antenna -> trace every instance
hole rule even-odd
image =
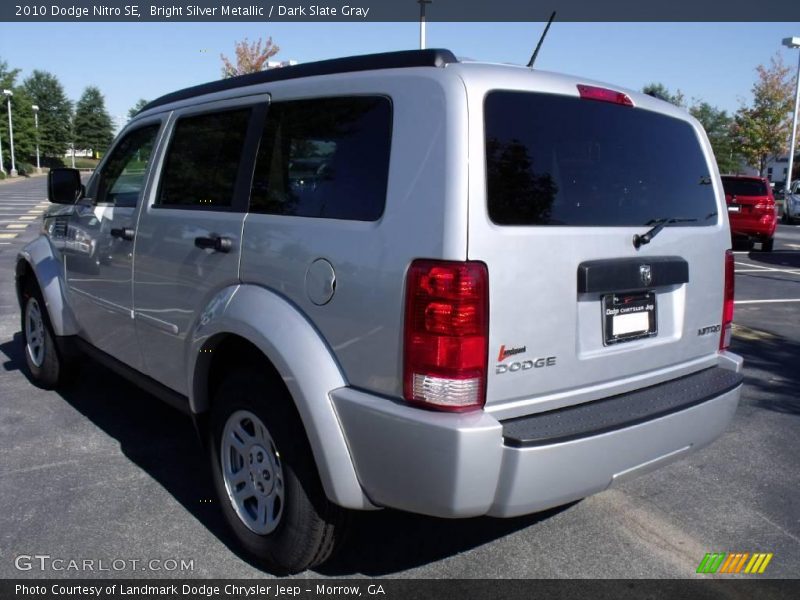
[[[534,51],[527,65],[526,66],[532,69],[540,49],[551,25],[556,15],[556,11],[553,11],[542,34]]]

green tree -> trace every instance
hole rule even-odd
[[[9,69],[6,61],[0,60],[0,89],[12,91],[11,102],[13,129],[15,162],[18,170],[22,171],[21,166],[25,163],[34,162],[36,135],[32,105],[34,104],[23,87],[17,85],[16,80],[20,69]],[[0,96],[0,136],[3,142],[3,159],[6,170],[10,169],[11,164],[10,141],[8,122],[8,101],[6,96]]]
[[[643,87],[642,92],[653,97],[669,102],[677,106],[686,109],[686,104],[684,94],[678,89],[675,94],[672,94],[666,86],[659,82],[653,82]]]
[[[145,99],[139,99],[134,105],[134,106],[129,109],[128,114],[128,119],[132,119],[149,101]]]
[[[701,124],[706,131],[721,173],[735,173],[738,169],[741,157],[736,149],[733,136],[733,118],[725,111],[712,106],[706,102],[698,102],[688,110]]]
[[[219,54],[223,64],[222,69],[222,78],[228,78],[245,74],[259,72],[267,68],[267,61],[272,57],[279,52],[280,48],[274,44],[270,36],[264,44],[261,38],[254,42],[250,43],[248,38],[235,43],[235,64],[223,54]]]
[[[40,149],[41,155],[60,159],[64,157],[71,140],[70,130],[72,118],[72,104],[67,97],[59,80],[52,74],[45,71],[35,70],[23,83],[23,87],[32,103],[39,106],[39,129]]]
[[[735,117],[734,133],[736,142],[742,155],[751,166],[758,169],[762,177],[767,160],[788,151],[788,141],[791,128],[791,112],[793,105],[793,82],[790,74],[791,68],[784,65],[780,55],[776,54],[770,61],[770,66],[760,65],[756,68],[758,76],[752,88],[753,100],[751,106],[741,106]]]
[[[0,58],[0,84],[4,90],[14,86],[18,75],[20,71],[19,69],[9,69],[8,64],[6,61]]]
[[[113,124],[111,118],[106,110],[104,97],[97,87],[89,86],[84,91],[76,105],[73,123],[74,141],[76,148],[93,150],[95,152],[105,152],[113,139]]]

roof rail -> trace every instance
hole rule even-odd
[[[322,75],[384,69],[415,67],[441,67],[458,61],[451,51],[444,49],[424,49],[371,54],[325,60],[272,69],[229,78],[198,85],[164,95],[146,104],[139,112],[143,112],[162,105],[207,94],[252,85]]]

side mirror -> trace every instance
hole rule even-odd
[[[62,204],[74,204],[83,194],[84,188],[81,182],[80,172],[76,169],[66,168],[56,168],[50,170],[48,174],[48,199],[51,203]]]

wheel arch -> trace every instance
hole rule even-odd
[[[291,397],[307,436],[326,495],[333,502],[345,508],[368,509],[375,507],[365,495],[358,480],[345,438],[329,394],[333,390],[347,385],[344,376],[322,337],[297,308],[278,294],[259,286],[245,284],[227,288],[216,295],[201,314],[197,328],[187,342],[188,387],[191,411],[200,423],[210,407],[214,388],[221,382],[227,366],[251,362],[256,369],[262,364],[274,372]]]
[[[15,269],[15,284],[18,301],[22,306],[24,282],[29,278],[33,278],[42,294],[53,331],[56,336],[63,337],[77,334],[79,329],[73,314],[67,302],[65,293],[66,287],[63,275],[63,264],[57,257],[47,237],[41,236],[28,244],[18,253]]]

